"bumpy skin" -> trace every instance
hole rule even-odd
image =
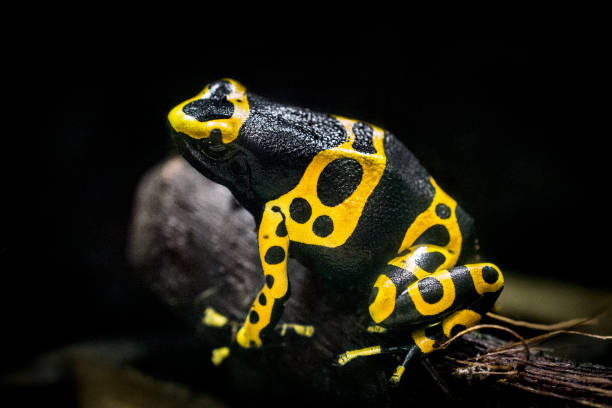
[[[475,324],[493,304],[503,287],[502,272],[493,264],[458,265],[475,253],[473,220],[434,181],[409,150],[387,131],[363,122],[272,102],[249,92],[235,80],[225,79],[210,84],[196,96],[176,106],[168,116],[179,151],[197,169],[207,177],[228,187],[239,201],[253,214],[259,227],[259,246],[265,282],[237,336],[237,343],[244,348],[261,346],[263,334],[274,327],[289,293],[286,263],[289,253],[306,266],[345,288],[371,287],[369,313],[378,329],[400,326],[415,327],[410,344],[398,348],[384,349],[376,346],[344,353],[338,361],[343,364],[356,357],[387,352],[406,351],[405,363],[399,367],[394,378],[399,379],[404,365],[415,356],[432,351],[436,342],[448,337],[459,329]]]

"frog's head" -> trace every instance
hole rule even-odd
[[[345,139],[346,131],[338,121],[329,115],[275,103],[246,91],[245,87],[230,78],[209,83],[198,95],[181,103],[171,110],[168,117],[179,152],[199,171],[212,180],[228,187],[242,204],[255,213],[268,201],[286,193],[298,183],[307,166],[318,152],[341,144]]]
[[[199,94],[181,103],[172,109],[168,115],[173,137],[180,153],[199,171],[211,179],[233,189],[241,187],[246,194],[249,189],[249,171],[244,152],[238,145],[236,141],[241,127],[249,115],[249,102],[244,86],[236,81],[229,79],[223,79],[208,84]]]
[[[238,136],[240,128],[249,115],[249,104],[245,88],[239,83],[230,79],[224,79],[209,84],[197,95],[179,104],[170,111],[168,118],[173,129],[186,140],[199,142],[197,149],[212,159],[225,160],[232,154],[232,143]]]

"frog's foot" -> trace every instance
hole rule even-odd
[[[239,324],[237,321],[233,320],[218,312],[213,307],[207,307],[204,311],[201,319],[201,323],[206,326],[216,328],[220,328],[231,327],[232,331],[232,343]],[[229,346],[225,346],[214,349],[211,354],[211,360],[214,365],[218,366],[231,354]]]
[[[240,323],[225,316],[211,307],[207,307],[204,311],[201,321],[203,325],[210,327],[219,328],[232,327],[232,344],[239,332]],[[288,333],[291,332],[304,337],[311,337],[314,335],[315,329],[313,325],[303,325],[290,323],[276,325],[275,330],[279,335],[284,336]],[[225,346],[213,349],[211,359],[214,365],[220,365],[230,354],[230,347]]]
[[[395,386],[399,385],[402,376],[405,370],[405,366],[404,365],[400,365],[398,366],[397,366],[395,371],[394,373],[389,380],[389,384],[393,386]]]
[[[407,365],[416,357],[421,354],[417,346],[414,343],[406,346],[382,347],[380,345],[372,346],[360,349],[351,350],[341,354],[337,357],[336,364],[342,366],[343,366],[356,358],[376,355],[381,354],[391,354],[406,353],[402,364],[397,366],[394,373],[389,380],[390,385],[394,386],[399,384]]]
[[[406,367],[419,353],[418,346],[413,345],[408,346],[408,351],[405,356],[402,364],[398,365],[395,370],[393,374],[389,380],[389,384],[392,386],[396,386],[400,383],[402,376],[405,371]]]
[[[386,354],[399,353],[409,351],[414,345],[405,346],[383,347],[379,345],[369,347],[347,351],[339,355],[336,360],[336,364],[341,366],[345,365],[356,358],[361,357],[371,356],[381,354]]]
[[[218,328],[222,328],[228,326],[237,327],[239,322],[232,320],[218,312],[211,307],[207,307],[204,311],[201,321],[205,326],[213,327]]]
[[[283,323],[285,324],[280,324],[275,328],[278,333],[282,336],[286,335],[288,331],[290,331],[300,336],[307,337],[313,337],[315,330],[314,326],[310,325],[303,325],[288,323]]]
[[[211,359],[212,363],[216,366],[219,366],[230,354],[230,348],[228,347],[219,347],[221,348],[217,348],[212,351]]]

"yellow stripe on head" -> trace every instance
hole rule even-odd
[[[177,132],[185,134],[192,138],[197,139],[208,138],[215,129],[221,132],[221,139],[224,144],[230,143],[236,139],[242,125],[246,120],[250,112],[249,103],[246,92],[246,88],[237,81],[230,79],[224,79],[221,81],[209,84],[196,96],[181,103],[172,109],[168,115],[168,119],[173,129]],[[194,101],[210,99],[216,86],[220,82],[224,82],[229,83],[231,90],[224,98],[233,105],[233,113],[231,117],[226,119],[214,119],[203,122],[192,116],[185,113],[183,108]]]

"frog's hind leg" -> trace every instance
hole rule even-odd
[[[343,364],[355,358],[369,355],[400,352],[405,353],[403,362],[396,370],[391,380],[392,384],[399,382],[406,365],[411,361],[435,350],[437,346],[460,330],[476,324],[484,313],[492,307],[503,287],[503,278],[500,270],[494,265],[486,263],[452,267],[456,261],[456,256],[445,248],[431,245],[421,245],[410,248],[409,253],[392,260],[375,282],[369,308],[370,315],[375,326],[390,329],[402,327],[422,327],[411,332],[408,344],[397,347],[385,347],[375,346],[346,352],[339,357],[338,363]]]
[[[434,351],[443,343],[465,329],[475,325],[479,322],[484,314],[492,308],[501,291],[501,287],[498,291],[489,292],[479,297],[476,301],[469,305],[453,312],[449,315],[445,317],[439,322],[428,326],[422,329],[418,329],[411,332],[411,341],[408,345],[403,347],[407,350],[402,363],[396,367],[396,369],[390,380],[393,385],[399,383],[407,365],[412,361]]]
[[[399,326],[404,325],[424,327],[411,332],[411,339],[406,356],[402,364],[398,366],[391,380],[392,383],[398,383],[405,368],[410,361],[434,351],[439,345],[457,333],[478,323],[483,315],[492,308],[503,287],[503,277],[500,270],[493,264],[483,263],[460,266],[435,272],[412,283],[397,297],[394,310],[383,322],[376,322],[383,325]]]
[[[390,261],[382,273],[378,277],[373,288],[370,300],[369,312],[374,324],[370,325],[366,330],[371,333],[386,333],[394,324],[387,324],[389,320],[395,317],[397,307],[396,302],[401,293],[401,289],[405,288],[439,269],[453,266],[456,257],[445,248],[432,245],[418,245],[411,248],[403,254]],[[337,363],[343,365],[356,358],[370,355],[404,352],[411,356],[416,346],[412,344],[399,347],[382,347],[378,345],[347,351],[339,356]]]

